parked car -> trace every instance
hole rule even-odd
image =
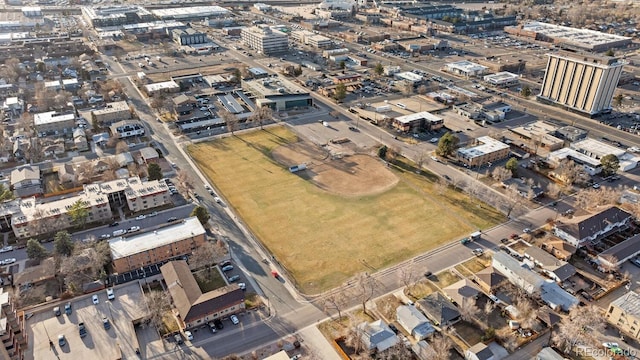
[[[78,323],[79,334],[81,338],[85,337],[87,335],[87,331],[84,323],[83,322],[79,322],[81,323]]]
[[[224,326],[223,322],[219,319],[215,319],[213,322],[216,327],[218,330],[222,330],[224,327]]]
[[[66,345],[66,341],[65,336],[61,334],[62,335],[58,335],[58,342],[60,347],[62,347]]]
[[[97,294],[96,296],[95,293],[92,297],[92,301],[94,305],[97,305],[99,303],[99,299]]]
[[[109,223],[109,227],[115,227],[119,225],[119,224],[118,222],[114,222],[110,224]]]
[[[224,266],[220,269],[224,272],[227,272],[232,270],[235,268],[231,265],[226,265],[228,266]]]
[[[230,265],[231,265],[231,261],[230,260],[226,260],[222,262],[218,265],[221,267],[224,267]]]
[[[113,289],[111,288],[110,288],[106,289],[106,291],[108,300],[113,300],[115,299],[115,295]]]
[[[619,347],[619,344],[615,342],[604,342],[602,345],[603,347],[608,349],[612,348],[616,348]]]
[[[176,221],[179,219],[176,217],[171,217],[167,219],[167,222],[171,222]]]
[[[531,231],[531,229],[529,228],[524,228],[523,231],[523,233],[530,233]]]
[[[505,244],[509,242],[510,241],[506,238],[503,238],[499,241],[501,241],[501,243]]]
[[[222,202],[221,198],[217,197],[214,197],[214,201],[219,204],[223,203]]]
[[[472,240],[471,239],[467,237],[468,238],[464,238],[460,240],[460,243],[464,245],[470,243]]]
[[[98,237],[102,240],[108,239],[112,236],[109,234],[103,234]]]
[[[246,283],[241,283],[243,282],[239,283],[238,284],[239,288],[242,290],[246,290]]]
[[[425,278],[426,276],[427,278],[432,276],[433,274],[431,271],[427,270],[424,274]]]
[[[61,312],[60,307],[54,307],[53,311],[56,317],[57,316],[61,316],[62,313]]]
[[[157,216],[158,213],[155,211],[151,212],[153,213],[148,214],[148,217],[153,217]]]
[[[389,326],[388,327],[396,334],[400,333],[399,332],[398,328],[395,325],[391,323],[387,325]]]
[[[231,314],[230,319],[234,325],[238,325],[239,324],[239,320],[236,315],[232,315]]]
[[[188,341],[192,341],[194,339],[193,334],[189,331],[185,331],[184,333],[185,337]]]
[[[475,248],[477,249],[472,250],[472,252],[474,255],[479,256],[483,254],[483,249],[479,248]]]
[[[0,263],[2,265],[7,265],[12,264],[16,262],[16,259],[14,258],[9,258],[7,259],[1,260]]]
[[[6,246],[0,249],[0,253],[4,253],[9,252],[13,250],[13,246]]]
[[[181,334],[175,334],[174,336],[174,340],[175,340],[177,344],[182,344],[183,342],[183,340],[181,336],[179,335]]]
[[[140,230],[140,227],[138,226],[132,226],[128,231],[129,233],[136,232]]]
[[[629,261],[636,266],[640,267],[640,259],[636,258],[634,258]]]
[[[215,324],[213,322],[209,322],[208,324],[209,328],[210,329],[212,333],[216,333],[217,330]]]
[[[70,315],[72,314],[72,310],[71,303],[69,302],[67,302],[64,307],[65,313],[66,315]]]
[[[108,318],[104,317],[102,319],[103,325],[105,330],[109,330],[111,327],[111,325]]]
[[[230,282],[235,282],[239,280],[240,279],[240,275],[234,275],[228,278],[229,283]]]
[[[146,217],[146,215],[140,215],[136,217],[135,220],[144,220]]]

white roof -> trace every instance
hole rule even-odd
[[[219,16],[228,14],[230,11],[222,7],[218,6],[194,6],[190,7],[186,7],[172,8],[152,10],[151,12],[156,16],[160,18],[181,18],[196,17]]]
[[[625,154],[626,150],[605,143],[591,138],[585,139],[571,144],[571,148],[584,153],[591,156],[599,159],[606,155],[613,154],[617,157],[620,158]]]
[[[473,147],[467,148],[462,148],[457,151],[467,158],[472,158],[492,153],[499,150],[508,149],[509,145],[503,143],[488,136],[484,136],[477,139],[481,144]]]
[[[569,42],[581,44],[588,47],[601,44],[606,44],[612,42],[624,40],[631,40],[631,38],[612,34],[608,34],[592,30],[584,29],[580,29],[540,22],[535,21],[524,24],[522,27],[524,31],[529,31],[545,35],[555,39],[561,39]]]
[[[114,260],[150,250],[165,245],[196,236],[204,234],[205,231],[197,217],[190,217],[178,223],[161,228],[154,231],[127,237],[120,237],[109,240],[109,244],[111,251]]]
[[[563,148],[552,152],[548,154],[548,159],[553,161],[558,162],[569,157],[576,160],[581,163],[589,165],[593,167],[599,167],[601,164],[599,160],[592,158],[573,149],[569,148]]]
[[[400,78],[416,82],[419,81],[420,81],[424,78],[420,75],[416,74],[412,72],[400,72],[402,73],[397,73],[393,76]]]
[[[67,114],[58,114],[54,111],[49,112],[41,113],[34,115],[34,125],[40,125],[58,122],[71,120],[72,122],[75,118],[75,115],[73,113]]]
[[[444,119],[442,118],[425,111],[422,112],[420,112],[401,116],[396,118],[395,120],[404,124],[409,123],[416,120],[420,120],[423,119],[427,121],[432,122],[442,121]]]
[[[147,92],[152,92],[159,91],[164,89],[168,89],[179,88],[179,86],[175,81],[171,80],[169,81],[161,82],[145,85]]]
[[[488,82],[490,82],[488,81],[499,83],[517,79],[520,77],[516,74],[514,74],[509,72],[503,71],[505,72],[499,72],[497,73],[484,76],[483,80]]]
[[[451,69],[457,69],[464,72],[474,72],[483,71],[489,68],[486,68],[488,67],[482,65],[465,60],[446,64]]]

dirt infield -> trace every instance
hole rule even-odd
[[[399,180],[381,161],[370,156],[361,154],[333,156],[327,151],[307,142],[297,142],[292,144],[281,146],[272,151],[272,158],[278,162],[288,167],[293,165],[306,164],[308,169],[296,173],[312,182],[318,187],[328,192],[342,196],[360,196],[378,194],[390,189],[397,184]]]

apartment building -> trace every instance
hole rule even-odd
[[[624,333],[629,335],[636,339],[640,339],[640,295],[633,291],[629,291],[617,299],[612,301],[606,313],[606,320],[611,324],[617,327]]]
[[[553,229],[555,235],[562,239],[573,246],[579,248],[589,243],[594,243],[606,236],[623,230],[627,228],[632,218],[632,214],[614,206],[596,213],[582,216],[577,216],[570,219],[566,219],[556,222]]]
[[[75,124],[75,113],[59,113],[55,111],[51,111],[49,112],[39,113],[34,115],[34,127],[37,133],[55,134],[71,132]]]
[[[586,114],[590,116],[611,110],[611,102],[623,69],[623,62],[611,57],[576,54],[563,52],[559,53],[547,54],[548,62],[540,93],[537,97],[539,101],[553,103],[563,106],[570,110]]]
[[[125,120],[133,118],[132,117],[131,109],[126,101],[120,101],[116,102],[107,103],[105,107],[100,109],[94,110],[91,112],[93,121],[100,125],[106,124],[107,125],[118,121]]]
[[[477,139],[477,142],[475,146],[467,147],[458,149],[457,156],[459,160],[471,167],[478,166],[504,159],[509,156],[510,150],[510,146],[488,136],[484,136]]]
[[[114,273],[125,273],[146,266],[163,262],[192,253],[195,249],[206,241],[205,230],[196,217],[192,217],[168,225],[149,232],[129,236],[114,238],[109,241],[113,264]]]
[[[25,330],[24,325],[20,318],[17,314],[17,310],[11,301],[9,293],[5,292],[0,287],[0,338],[2,341],[2,346],[0,346],[0,358],[10,360],[22,360],[24,357],[24,352],[27,346],[27,334]]]
[[[137,120],[126,120],[124,121],[119,121],[114,123],[109,127],[111,132],[114,137],[121,139],[140,136],[144,136],[145,132],[145,129],[142,123]]]
[[[287,35],[277,30],[273,30],[267,26],[252,26],[254,27],[242,28],[241,35],[242,41],[248,46],[262,54],[267,55],[277,54],[287,52],[289,48],[289,40]]]

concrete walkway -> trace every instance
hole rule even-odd
[[[301,330],[297,333],[303,341],[302,345],[308,347],[311,353],[316,355],[317,358],[325,360],[342,360],[332,346],[314,324]]]

